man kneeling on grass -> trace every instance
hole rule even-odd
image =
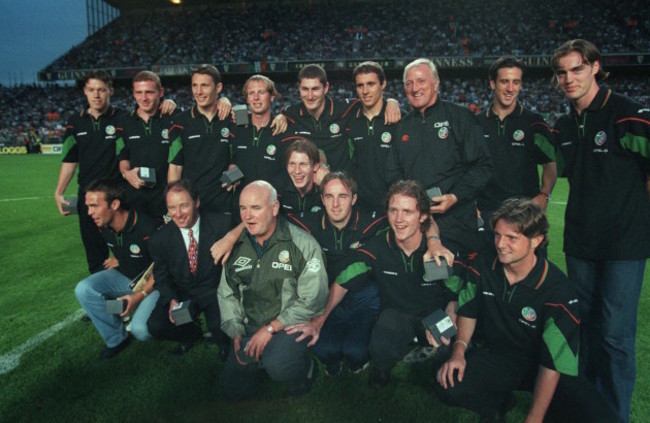
[[[233,339],[233,348],[225,364],[221,378],[221,388],[223,396],[232,400],[246,399],[253,395],[257,388],[259,375],[263,369],[270,378],[285,385],[287,396],[298,396],[308,392],[316,375],[317,366],[315,361],[307,356],[307,340],[295,342],[297,334],[289,335],[283,329],[288,325],[304,322],[322,312],[327,301],[327,277],[321,248],[313,237],[278,215],[280,206],[275,189],[266,181],[255,181],[246,186],[239,199],[240,214],[245,230],[236,243],[229,259],[224,268],[218,290],[218,296],[223,330]]]
[[[330,278],[330,297],[324,313],[305,323],[290,326],[285,330],[290,334],[303,332],[296,342],[311,337],[308,346],[313,346],[313,353],[324,363],[326,375],[334,376],[340,372],[346,360],[351,373],[359,373],[369,366],[370,353],[368,347],[372,331],[380,311],[380,301],[378,288],[376,283],[362,283],[350,293],[336,282],[336,277],[353,263],[359,264],[360,258],[354,252],[364,248],[378,233],[382,240],[386,238],[388,220],[385,216],[375,218],[373,213],[363,211],[354,206],[357,199],[357,183],[343,172],[335,171],[326,175],[321,183],[323,204],[326,210],[318,214],[309,213],[300,218],[290,215],[314,235],[326,254],[327,272]],[[426,235],[428,251],[431,257],[444,256],[451,261],[454,255],[440,243],[438,226],[430,219]],[[405,362],[423,361],[432,357],[435,352],[433,348],[419,346],[403,358]],[[354,275],[355,270],[348,270],[347,275]],[[362,273],[368,270],[363,262]],[[420,338],[425,341],[422,329]]]
[[[202,314],[211,333],[213,342],[219,346],[219,358],[225,360],[228,349],[228,337],[221,331],[220,311],[216,293],[221,266],[211,257],[211,249],[229,231],[231,220],[230,215],[223,213],[214,213],[202,210],[198,191],[194,188],[189,179],[182,179],[168,184],[164,192],[168,213],[171,220],[152,236],[150,244],[151,253],[155,263],[153,271],[157,286],[160,291],[160,298],[148,322],[149,329],[154,339],[174,341],[180,343],[171,353],[177,355],[184,355],[199,341],[205,338],[199,319]],[[176,321],[173,312],[186,307],[190,318]]]
[[[525,422],[543,422],[548,409],[554,421],[616,421],[594,389],[584,378],[578,378],[579,321],[577,295],[565,275],[555,266],[537,254],[537,249],[547,243],[548,222],[543,211],[530,200],[509,199],[491,216],[490,223],[494,233],[494,249],[488,257],[479,257],[465,273],[467,282],[459,294],[457,314],[457,335],[453,345],[451,357],[438,369],[436,390],[442,400],[448,404],[473,410],[481,415],[481,422],[505,422],[505,415],[514,405],[513,390],[533,390],[533,399]],[[436,342],[428,331],[427,338],[431,344]]]
[[[457,278],[453,277],[443,281],[424,281],[424,258],[427,248],[426,231],[433,222],[429,214],[430,200],[420,183],[415,181],[399,181],[392,185],[388,193],[387,215],[390,227],[381,232],[352,253],[349,265],[338,275],[331,291],[325,314],[311,321],[309,325],[302,325],[287,329],[291,333],[299,331],[304,332],[298,341],[307,336],[319,337],[321,324],[350,291],[353,295],[376,283],[381,304],[379,315],[370,335],[369,346],[372,367],[369,383],[377,389],[388,384],[391,370],[405,356],[412,340],[417,337],[418,341],[426,345],[422,319],[438,309],[447,309],[451,314],[456,306]],[[449,261],[453,260],[453,254],[439,245],[437,256],[444,256]],[[438,236],[433,237],[439,242]]]
[[[148,251],[148,238],[157,228],[156,221],[129,208],[124,204],[125,190],[122,181],[113,179],[103,179],[92,182],[86,189],[85,202],[88,209],[88,213],[99,228],[103,237],[119,263],[118,267],[101,271],[93,274],[78,283],[75,289],[75,295],[107,345],[100,358],[107,360],[112,358],[128,345],[129,338],[122,319],[136,310],[131,322],[131,332],[138,340],[145,340],[150,338],[146,323],[157,301],[159,294],[153,290],[153,278],[149,279],[145,285],[136,292],[132,291],[130,287],[131,280],[146,270],[152,261]],[[106,310],[107,299],[125,300],[125,310],[120,314],[108,314]]]

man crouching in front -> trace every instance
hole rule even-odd
[[[328,299],[328,284],[321,248],[312,236],[278,216],[280,206],[275,189],[265,181],[255,181],[246,186],[240,195],[240,213],[245,229],[235,245],[228,261],[225,265],[218,291],[218,296],[222,319],[222,330],[233,339],[234,354],[229,354],[221,378],[221,390],[224,397],[233,400],[241,400],[251,397],[257,390],[259,373],[265,371],[271,379],[285,385],[287,397],[295,397],[309,392],[317,371],[317,364],[306,355],[308,339],[298,343],[294,339],[300,334],[288,335],[283,329],[289,325],[307,322],[313,317],[322,313]]]

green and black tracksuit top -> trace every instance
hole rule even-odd
[[[286,213],[291,213],[299,216],[303,216],[310,213],[319,213],[323,208],[320,192],[317,185],[314,184],[311,189],[302,197],[293,184],[291,180],[288,176],[283,181],[289,180],[284,184],[284,188],[278,190],[278,199],[281,204],[281,210]]]
[[[568,179],[570,190],[565,216],[564,237],[564,250],[566,254],[586,260],[643,260],[650,257],[650,200],[647,183],[650,172],[650,109],[626,97],[612,93],[609,89],[601,88],[592,102],[579,116],[574,109],[557,121],[555,127],[559,151],[557,156],[558,174]]]
[[[231,147],[232,137],[228,120],[221,120],[215,115],[211,121],[194,106],[189,110],[185,111],[174,117],[173,122],[169,129],[169,137],[171,141],[168,158],[169,163],[183,167],[182,177],[190,180],[199,194],[202,210],[214,212],[231,212],[231,194],[221,187],[220,177],[232,162],[232,154]]]
[[[273,136],[270,122],[265,126],[259,129],[251,123],[239,126],[231,123],[230,127],[232,151],[232,162],[237,165],[244,175],[242,187],[255,180],[265,180],[273,185],[282,174],[286,173],[285,158],[285,151],[288,143],[282,143],[283,136]]]
[[[137,114],[137,109],[133,109],[131,113],[123,115],[118,121],[116,147],[117,161],[126,160],[130,162],[131,168],[140,167],[154,168],[156,175],[156,185],[150,188],[144,187],[137,190],[128,184],[129,199],[131,206],[153,217],[159,218],[167,212],[164,196],[164,189],[167,183],[168,164],[167,159],[169,154],[170,140],[168,130],[174,115],[164,115],[159,111],[146,122]]]
[[[358,184],[358,205],[368,211],[385,211],[385,197],[389,187],[386,178],[386,165],[391,147],[394,141],[397,125],[384,125],[386,105],[385,101],[379,114],[370,120],[363,114],[363,109],[360,104],[350,113],[346,128],[347,136],[352,147],[352,158],[350,172]]]
[[[484,130],[487,144],[493,164],[493,173],[487,184],[479,191],[478,200],[478,206],[481,212],[491,212],[497,209],[504,200],[514,197],[524,197],[531,198],[537,195],[540,189],[540,183],[537,165],[555,162],[555,149],[550,128],[541,115],[523,108],[521,104],[517,103],[515,109],[501,121],[498,115],[493,112],[492,105],[477,116]],[[490,218],[486,215],[484,219]]]
[[[79,169],[77,178],[80,196],[82,202],[86,186],[95,179],[116,177],[119,175],[117,158],[115,152],[115,143],[117,138],[116,119],[126,112],[111,106],[107,111],[96,119],[85,110],[71,116],[66,126],[62,151],[62,163],[77,163]]]
[[[350,218],[346,226],[339,230],[330,221],[325,210],[317,214],[309,213],[299,216],[288,214],[287,218],[301,227],[313,236],[320,245],[325,255],[327,263],[326,267],[330,283],[334,282],[335,278],[350,264],[353,257],[353,253],[370,239],[376,235],[378,231],[386,228],[388,224],[386,216],[377,217],[373,214],[361,210],[356,206],[352,209]]]
[[[307,111],[302,103],[289,106],[283,112],[289,124],[287,134],[306,138],[311,141],[324,153],[331,170],[349,170],[351,155],[351,149],[345,132],[346,122],[349,110],[360,100],[343,101],[337,100],[326,95],[324,100],[325,104],[324,109],[317,120]],[[282,142],[289,143],[296,138],[286,136]]]
[[[156,221],[144,214],[130,209],[125,225],[121,232],[117,233],[109,226],[100,228],[102,236],[118,261],[119,263],[117,270],[128,278],[133,279],[150,266],[153,260],[149,252],[148,243],[150,235],[156,232],[158,225]]]
[[[400,179],[418,180],[427,189],[438,186],[443,194],[453,193],[459,201],[443,214],[436,215],[435,219],[440,229],[441,238],[444,245],[455,253],[459,253],[463,256],[476,251],[479,246],[476,201],[478,194],[492,175],[492,164],[482,129],[476,116],[466,108],[438,99],[434,104],[423,111],[412,111],[399,122],[386,169],[388,183],[392,183]]]
[[[457,299],[457,294],[460,289],[460,279],[454,276],[444,281],[425,282],[423,278],[424,272],[423,256],[427,250],[426,241],[424,235],[420,247],[409,256],[404,253],[396,243],[391,229],[387,228],[355,251],[351,264],[340,274],[336,278],[336,283],[351,292],[359,291],[374,281],[378,288],[382,309],[394,309],[404,314],[418,318],[423,318],[437,309],[445,309],[448,303]],[[454,266],[460,266],[460,261],[456,262]]]
[[[527,277],[514,285],[510,285],[505,276],[503,266],[493,253],[488,257],[479,257],[471,262],[464,272],[464,288],[459,292],[457,315],[476,320],[476,329],[472,338],[479,346],[488,348],[496,354],[503,355],[517,361],[529,361],[531,365],[539,365],[566,375],[578,376],[579,328],[579,305],[574,288],[565,275],[554,265],[538,256],[536,264]]]

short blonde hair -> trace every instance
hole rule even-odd
[[[257,74],[248,78],[244,85],[242,90],[242,94],[246,97],[249,83],[256,81],[265,82],[267,90],[272,96],[277,96],[277,91],[274,82],[269,78],[263,75]]]

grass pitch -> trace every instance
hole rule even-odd
[[[94,422],[135,421],[235,421],[268,422],[303,421],[316,422],[415,421],[470,422],[477,420],[472,413],[443,406],[432,393],[433,376],[427,367],[399,364],[393,372],[390,385],[379,392],[367,387],[368,371],[358,375],[344,374],[335,378],[325,377],[321,372],[310,395],[294,400],[284,399],[279,385],[266,381],[255,399],[235,404],[225,402],[219,397],[218,380],[221,368],[215,346],[200,344],[181,358],[167,354],[174,344],[162,342],[134,343],[108,363],[98,359],[104,347],[92,324],[78,321],[79,306],[73,294],[74,285],[87,274],[76,217],[60,217],[53,198],[61,156],[0,156],[0,347],[0,421],[85,421]],[[632,422],[650,422],[650,346],[650,328],[645,324],[650,310],[650,294],[644,289],[640,300],[637,342],[637,383],[632,406]],[[567,190],[566,181],[559,180],[548,212],[551,225],[549,259],[565,269],[562,251],[562,226]],[[519,392],[517,407],[507,416],[510,422],[523,421],[531,395]],[[76,187],[71,186],[66,194],[76,195]],[[646,270],[645,285],[650,283],[650,271]],[[59,332],[51,329],[61,321]]]

